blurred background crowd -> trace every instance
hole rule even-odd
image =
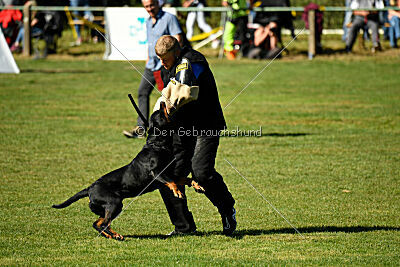
[[[197,7],[198,11],[179,11],[177,15],[188,40],[193,44],[206,38],[210,39],[208,47],[219,50],[227,59],[232,60],[243,57],[258,59],[270,59],[281,55],[281,51],[284,46],[283,32],[290,38],[295,38],[297,32],[303,28],[308,28],[308,14],[310,10],[315,10],[316,36],[316,47],[317,53],[322,53],[325,48],[322,41],[324,34],[336,35],[342,43],[341,52],[349,53],[353,51],[354,44],[358,40],[360,49],[375,53],[385,48],[382,43],[387,43],[387,49],[397,48],[397,40],[400,36],[400,11],[392,10],[368,11],[369,8],[400,7],[400,0],[326,0],[322,1],[294,0],[188,0],[184,1],[174,0],[159,0],[160,5],[167,7]],[[104,41],[100,29],[104,29],[104,11],[67,11],[38,10],[31,12],[30,22],[32,40],[42,40],[44,48],[34,46],[37,56],[45,57],[49,54],[59,52],[60,38],[64,35],[72,36],[68,41],[67,47],[77,47],[83,44],[95,44]],[[0,12],[0,26],[10,48],[13,53],[20,53],[23,49],[24,30],[22,10],[14,9],[6,9],[7,6],[48,6],[87,7],[142,7],[141,1],[135,0],[29,0],[0,0],[0,4],[3,8]],[[258,11],[253,10],[260,7],[300,7],[304,8],[301,12],[297,11],[272,12]],[[328,12],[324,11],[324,6],[337,7],[350,7],[354,9],[366,8],[366,11],[344,11]],[[229,11],[225,14],[218,12],[202,12],[201,7],[222,7],[229,7]],[[223,28],[223,34],[217,36],[216,31],[219,27]]]

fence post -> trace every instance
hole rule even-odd
[[[314,10],[309,10],[308,15],[309,30],[309,34],[308,43],[309,43],[308,50],[308,56],[310,60],[312,60],[316,53],[316,24],[315,15],[316,11]]]
[[[31,54],[31,8],[32,4],[29,0],[24,6],[23,12],[24,32],[24,40],[23,55],[26,56],[30,56]]]

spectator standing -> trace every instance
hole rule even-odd
[[[76,15],[81,16],[83,15],[84,19],[85,19],[89,21],[93,21],[94,19],[94,17],[91,11],[85,10],[84,12],[80,11],[73,11],[72,13]],[[70,0],[70,6],[73,7],[89,7],[89,0]],[[77,34],[77,40],[75,41],[75,45],[81,45],[82,41],[81,33],[81,29],[80,25],[76,25],[76,23],[74,26]],[[74,18],[75,23],[79,18]]]
[[[205,19],[205,15],[203,11],[201,11],[202,8],[206,6],[206,4],[205,0],[187,0],[183,3],[183,7],[195,7],[199,9],[199,11],[194,11],[188,12],[187,18],[186,21],[186,32],[187,30],[186,36],[189,41],[192,38],[193,34],[193,30],[196,19],[197,17],[197,22],[199,27],[203,32],[207,33],[211,31],[212,31],[212,29],[210,25],[208,25]]]
[[[352,15],[352,11],[345,11],[343,23],[343,32],[342,40],[345,42],[347,40],[348,30],[349,27],[351,22]],[[350,8],[350,6],[351,0],[345,0],[345,7]]]
[[[248,11],[247,4],[246,0],[223,0],[221,5],[231,8],[227,15],[227,22],[226,22],[223,36],[224,48],[227,59],[234,60],[237,54],[234,51],[234,38],[236,33],[238,37],[242,44],[246,43],[246,36],[248,17]]]
[[[348,33],[348,37],[346,41],[346,52],[350,53],[351,51],[359,31],[362,28],[366,25],[373,32],[371,37],[373,46],[371,51],[374,52],[380,48],[379,35],[378,31],[379,25],[379,16],[378,12],[374,11],[360,10],[354,10],[353,12],[354,16],[351,27]],[[352,0],[351,5],[351,9],[374,8],[383,8],[384,4],[382,0]]]
[[[393,10],[389,10],[388,13],[388,18],[390,23],[389,34],[389,38],[391,47],[395,48],[399,47],[397,45],[397,41],[400,37],[400,11]],[[391,0],[391,6],[397,7],[400,8],[400,0]]]
[[[305,23],[306,29],[309,29],[309,20],[308,15],[309,17],[309,11],[314,10],[315,12],[315,22],[316,26],[315,33],[316,49],[317,53],[322,51],[321,36],[322,38],[323,28],[323,21],[324,17],[323,13],[320,9],[320,6],[314,3],[310,3],[304,7],[304,11],[302,15],[302,19]]]
[[[156,83],[160,92],[164,87],[162,68],[161,62],[160,61],[155,53],[155,45],[158,38],[164,35],[171,35],[178,39],[179,42],[183,42],[183,32],[177,18],[173,15],[162,10],[159,6],[158,0],[142,0],[142,4],[150,16],[146,22],[146,32],[148,44],[148,57],[142,79],[141,80],[138,91],[138,99],[139,109],[147,120],[149,116],[149,97]],[[123,131],[124,135],[129,138],[140,138],[145,137],[146,129],[144,122],[138,116],[137,125],[130,131]]]

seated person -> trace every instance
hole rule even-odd
[[[281,50],[277,47],[278,40],[277,42],[277,36],[276,31],[278,28],[276,22],[272,22],[265,26],[260,25],[254,32],[254,37],[253,48],[251,48],[247,55],[250,58],[271,58],[275,57],[276,53]]]
[[[248,53],[248,57],[253,58],[274,58],[280,51],[278,44],[280,38],[279,30],[280,32],[280,17],[279,12],[257,12],[253,22],[260,25],[259,26],[254,33],[254,48]],[[266,7],[287,6],[287,1],[283,0],[278,1],[274,0],[261,0],[261,1],[254,3],[254,7]]]
[[[19,30],[17,37],[14,42],[10,49],[13,52],[21,52],[23,47],[24,33],[24,25],[22,24]],[[35,29],[33,28],[37,22],[37,19],[35,19],[37,11],[32,11],[31,14],[31,23],[32,31],[35,31]],[[27,5],[33,6],[37,6],[37,4],[35,0],[30,0],[25,3],[24,6],[29,6]]]
[[[379,36],[378,30],[379,26],[379,16],[378,12],[374,11],[360,10],[353,11],[354,18],[353,18],[351,27],[348,33],[348,37],[346,41],[346,51],[351,52],[357,36],[360,29],[366,26],[373,32],[371,37],[373,45],[372,52],[374,52],[378,49],[380,49]],[[370,8],[383,8],[384,6],[383,1],[374,1],[374,3],[368,0],[353,0],[351,3],[351,9]]]
[[[391,47],[395,48],[399,47],[397,45],[397,41],[400,37],[400,11],[393,10],[389,10],[388,13],[388,17],[391,27],[390,25],[389,32],[389,38]],[[400,8],[400,0],[393,0],[389,2],[391,6],[398,7]]]
[[[11,46],[15,40],[16,36],[17,36],[20,25],[22,25],[22,15],[21,11],[17,10],[13,10],[3,9],[5,10],[0,10],[0,28],[5,38],[8,45],[9,46]]]

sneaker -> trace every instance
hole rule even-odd
[[[225,51],[227,59],[230,60],[235,60],[236,56],[235,52],[233,51]]]
[[[128,138],[145,138],[146,136],[146,131],[144,127],[142,126],[136,126],[133,130],[129,131],[125,131],[124,129],[123,134]]]
[[[372,53],[375,53],[382,50],[380,44],[377,45],[372,47],[371,50]]]
[[[196,233],[196,230],[186,232],[182,232],[174,230],[166,235],[168,236],[166,237],[178,236],[191,235]]]
[[[18,44],[17,46],[15,43],[11,46],[10,51],[13,52],[18,53],[22,52],[22,46],[21,48]]]
[[[228,215],[224,214],[225,215],[221,215],[223,227],[223,234],[227,235],[231,235],[236,229],[237,225],[236,216],[236,212],[235,208],[232,208],[232,214]]]

